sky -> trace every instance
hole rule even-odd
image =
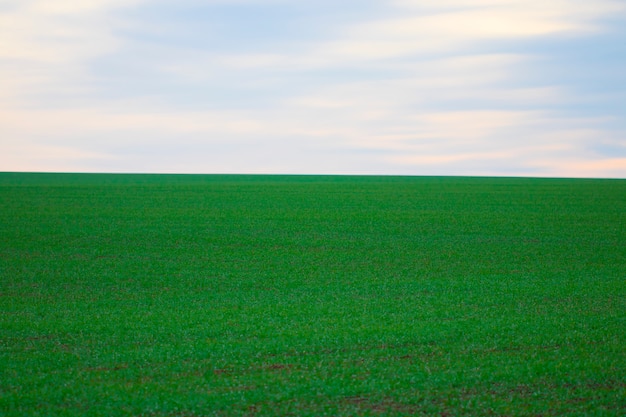
[[[0,171],[420,175],[447,175],[626,178],[626,0],[88,0],[0,0]]]

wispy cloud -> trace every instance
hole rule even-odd
[[[399,0],[356,2],[330,19],[328,13],[341,6],[322,2],[317,16],[304,6],[281,0],[147,2],[140,0],[76,0],[8,2],[0,12],[0,170],[77,170],[221,172],[287,172],[607,176],[626,176],[625,157],[593,146],[601,141],[606,149],[620,149],[626,142],[626,125],[611,103],[626,98],[626,92],[617,90],[609,100],[604,92],[580,94],[574,81],[560,80],[541,71],[547,64],[567,65],[548,53],[545,44],[575,49],[578,40],[611,36],[608,20],[624,21],[625,3],[611,0],[582,1],[446,0],[434,2]],[[267,8],[268,27],[284,27],[285,32],[238,31],[240,17]],[[318,22],[305,30],[277,19],[298,18]],[[194,25],[192,37],[184,25]]]

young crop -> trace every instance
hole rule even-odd
[[[626,414],[626,276],[626,180],[421,177],[20,174],[3,173],[0,182],[0,415],[116,416],[291,415],[472,415],[616,416]]]

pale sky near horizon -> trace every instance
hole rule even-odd
[[[0,171],[357,174],[531,176],[626,178],[626,0],[316,0],[0,0]]]

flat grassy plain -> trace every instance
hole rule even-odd
[[[611,416],[626,415],[626,180],[421,177],[34,174],[2,173],[0,177],[0,416],[154,416],[325,415]]]

